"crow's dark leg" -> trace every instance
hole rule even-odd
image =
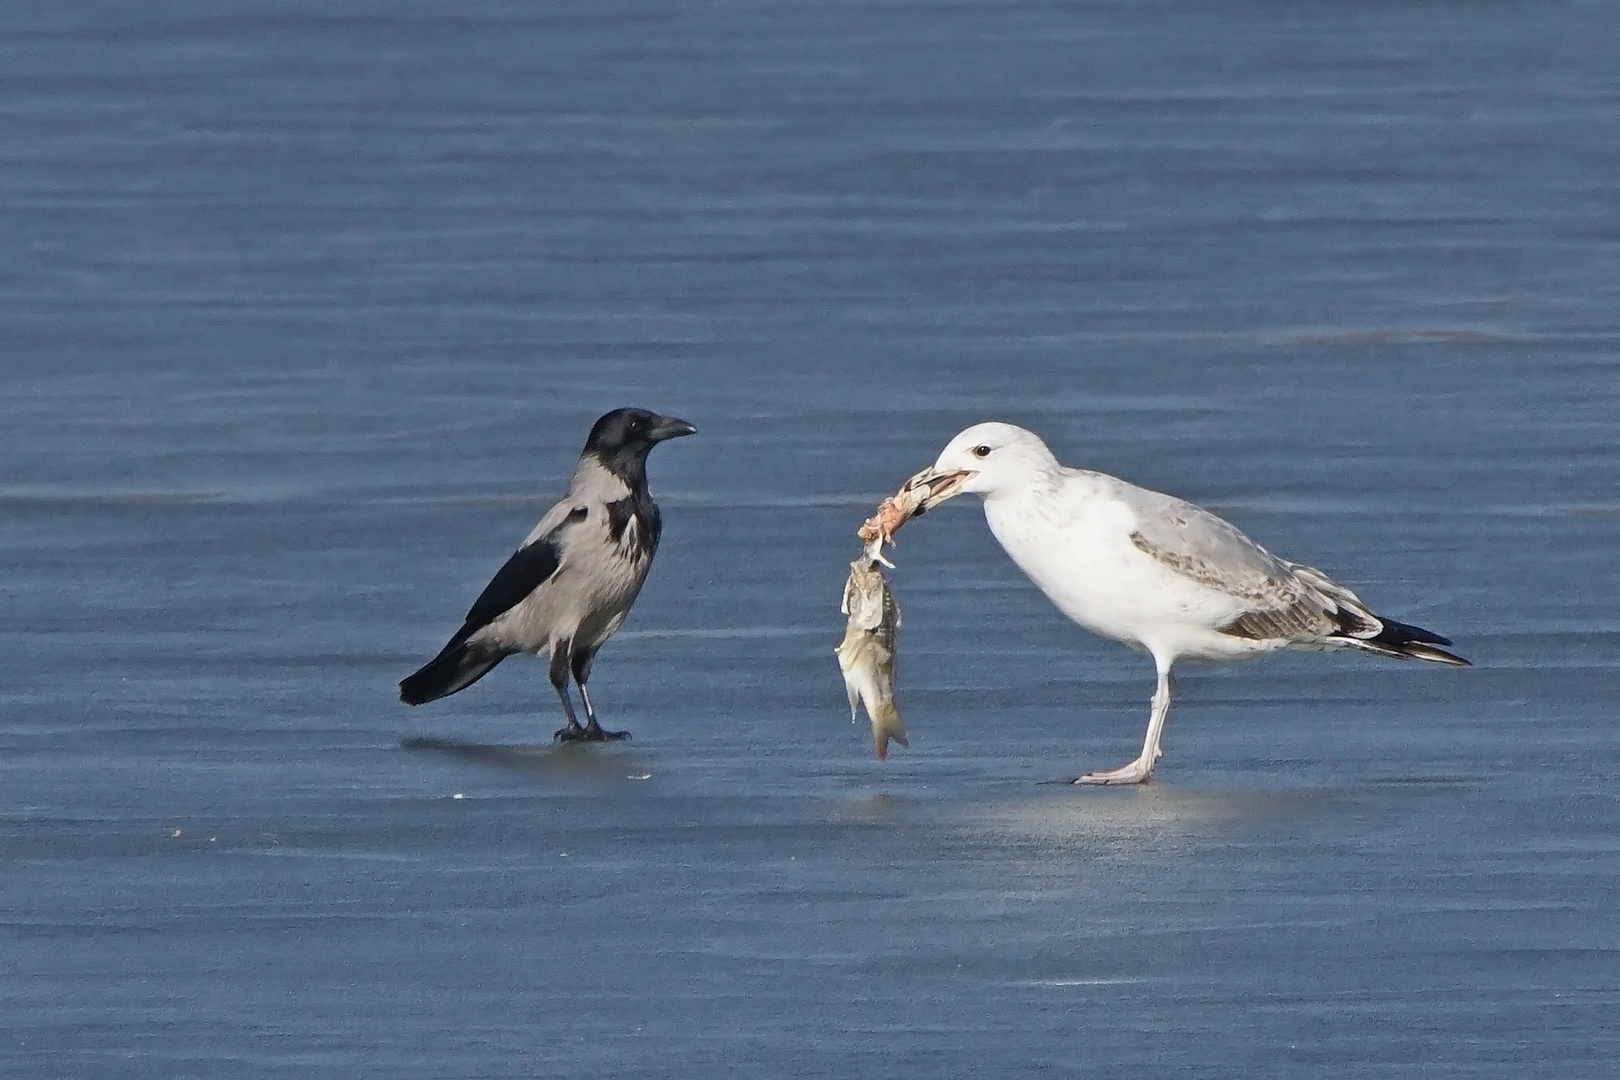
[[[571,664],[574,678],[579,688],[587,717],[587,722],[583,732],[583,737],[593,741],[615,740],[628,738],[631,734],[626,731],[606,731],[599,726],[586,686],[596,648],[574,650]]]
[[[554,646],[549,667],[549,678],[557,693],[567,720],[566,726],[554,733],[554,739],[565,742],[582,740],[587,738],[586,730],[579,725],[569,696],[568,683],[569,672],[568,667],[569,647],[567,643],[560,643]]]

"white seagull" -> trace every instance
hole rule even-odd
[[[932,467],[909,480],[904,490],[929,485],[924,511],[964,492],[982,495],[985,518],[994,536],[1017,565],[1065,615],[1088,630],[1150,654],[1158,675],[1141,756],[1118,769],[1084,774],[1073,783],[1121,784],[1147,781],[1161,753],[1160,741],[1171,698],[1173,665],[1181,658],[1220,662],[1256,657],[1285,648],[1317,650],[1357,649],[1383,656],[1465,666],[1469,662],[1440,648],[1452,642],[1429,631],[1374,614],[1351,592],[1314,568],[1275,557],[1226,521],[1184,500],[1138,487],[1103,473],[1062,467],[1039,437],[1021,427],[994,422],[972,426],[953,438]]]

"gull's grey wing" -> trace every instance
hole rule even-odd
[[[492,622],[520,603],[555,575],[561,563],[561,534],[568,526],[586,520],[588,508],[563,502],[553,507],[531,533],[529,540],[515,552],[497,572],[475,601],[467,614],[462,633],[471,634]]]
[[[1315,568],[1278,559],[1225,520],[1184,500],[1122,484],[1120,493],[1137,517],[1131,540],[1137,548],[1182,575],[1246,603],[1248,609],[1222,630],[1227,634],[1259,640],[1304,639],[1359,632],[1377,633],[1381,625],[1350,590],[1341,587]]]
[[[1247,601],[1268,601],[1288,585],[1289,572],[1286,565],[1225,520],[1182,499],[1121,484],[1119,495],[1133,511],[1137,524],[1130,537],[1135,546],[1172,569],[1211,588]]]

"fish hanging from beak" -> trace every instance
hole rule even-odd
[[[858,716],[858,707],[864,705],[871,724],[877,759],[886,761],[890,739],[904,746],[910,745],[894,699],[896,633],[901,623],[900,611],[880,569],[882,538],[874,538],[852,564],[840,610],[847,616],[845,636],[835,651],[843,674],[851,710],[852,721]]]
[[[962,483],[974,474],[964,471],[941,473],[929,468],[909,479],[895,496],[884,499],[876,514],[863,524],[856,535],[866,544],[860,557],[852,562],[840,610],[847,616],[845,637],[836,650],[854,720],[863,704],[870,720],[877,758],[886,761],[890,740],[902,746],[910,745],[894,699],[897,631],[901,624],[900,610],[879,567],[894,567],[883,555],[883,546],[893,543],[894,533],[910,519],[958,494]]]

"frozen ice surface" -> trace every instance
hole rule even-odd
[[[0,1074],[39,1077],[914,1077],[937,1076],[1595,1077],[1620,1073],[1620,615],[1620,296],[1615,230],[1616,6],[795,3],[51,3],[9,7],[0,126],[0,646]],[[881,767],[848,717],[836,662],[839,590],[861,518],[967,423],[993,417],[1037,429],[1064,458],[1210,505],[1282,556],[1319,565],[1382,610],[1454,637],[1473,671],[1305,655],[1183,676],[1155,783],[1129,792],[1040,786],[1134,753],[1152,680],[1147,660],[1078,632],[1016,574],[965,499],[907,528],[894,584],[906,611],[899,689],[913,744]],[[653,455],[666,536],[646,592],[592,680],[603,718],[635,741],[581,752],[548,744],[558,720],[541,665],[513,659],[473,690],[418,711],[397,704],[394,683],[432,652],[562,482],[592,418],[629,402],[690,418],[702,433]]]

